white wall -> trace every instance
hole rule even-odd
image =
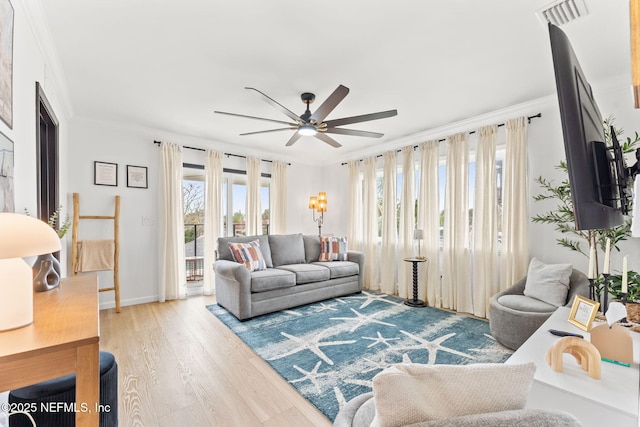
[[[162,140],[199,148],[209,148],[235,154],[247,155],[228,145],[186,137],[152,129],[133,127],[79,118],[70,121],[69,142],[69,182],[66,205],[71,206],[72,192],[80,193],[80,212],[84,215],[110,215],[113,211],[114,195],[121,195],[120,266],[121,300],[122,306],[158,300],[159,266],[158,244],[159,240],[158,216],[160,148],[152,141]],[[288,193],[287,232],[317,233],[308,205],[308,196],[323,190],[321,168],[293,163],[287,170]],[[93,173],[94,161],[118,163],[118,187],[93,185]],[[83,220],[80,227],[80,238],[109,238],[112,234],[111,222]],[[126,165],[144,166],[148,168],[149,189],[127,188],[126,183]],[[204,152],[183,149],[183,161],[189,163],[204,164]],[[245,160],[237,157],[224,157],[223,167],[245,170]],[[113,291],[100,294],[100,304],[102,308],[113,307]],[[110,286],[113,281],[111,272],[99,272],[99,279],[102,286]],[[271,173],[269,162],[262,162],[262,172]],[[143,225],[143,217],[151,218],[152,225]],[[70,237],[66,241],[70,251]]]

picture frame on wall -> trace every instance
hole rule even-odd
[[[117,173],[118,169],[118,165],[114,163],[102,162],[98,161],[94,161],[94,185],[114,186],[118,185]]]
[[[11,130],[13,126],[13,45],[14,23],[14,10],[10,0],[0,0],[0,118]]]
[[[148,189],[148,182],[147,167],[130,165],[127,165],[127,187],[134,188],[141,188]]]
[[[14,176],[14,145],[12,141],[2,133],[0,133],[0,212],[15,212]]]

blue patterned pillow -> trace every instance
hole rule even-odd
[[[346,237],[320,237],[320,241],[321,251],[319,261],[347,261],[347,252],[348,250]]]
[[[245,243],[228,243],[232,256],[237,263],[242,263],[251,271],[266,270],[266,265],[265,260],[260,249],[260,242],[257,240]]]

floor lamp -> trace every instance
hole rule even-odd
[[[309,208],[313,210],[313,220],[318,223],[319,235],[322,234],[321,230],[323,223],[323,215],[327,210],[327,199],[326,192],[319,192],[317,197],[312,195],[309,200]],[[316,210],[320,214],[316,219]]]

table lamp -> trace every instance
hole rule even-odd
[[[424,259],[424,258],[421,254],[421,240],[424,239],[424,231],[421,229],[415,229],[413,238],[418,241],[418,256],[416,256],[416,259]]]
[[[33,274],[31,268],[21,257],[35,256],[60,250],[61,246],[60,240],[57,234],[47,223],[26,215],[11,213],[0,213],[0,331],[5,331],[29,325],[33,322]]]

